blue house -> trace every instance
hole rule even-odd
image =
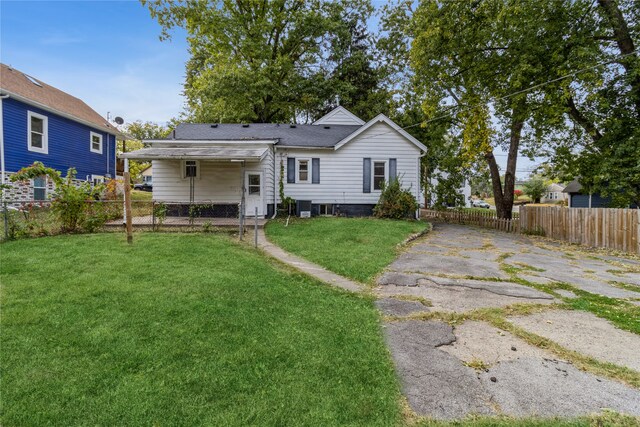
[[[116,138],[119,134],[116,128],[81,100],[11,67],[0,63],[0,153],[1,183],[10,185],[11,189],[3,191],[3,197],[7,200],[23,201],[34,200],[45,200],[54,189],[53,183],[44,178],[37,178],[28,183],[12,183],[9,178],[11,174],[37,161],[62,172],[63,177],[71,166],[77,170],[76,180],[97,183],[115,177],[116,165]]]

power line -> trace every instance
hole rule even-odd
[[[623,58],[631,55],[635,55],[634,51],[629,53],[620,55],[617,60],[611,60],[602,62],[586,68],[581,69],[567,75],[550,80],[549,81],[537,84],[525,89],[520,90],[496,99],[494,102],[500,101],[525,93],[543,86],[575,76],[580,73],[605,65],[615,63]],[[454,105],[447,108],[446,113],[431,119],[400,128],[400,129],[404,130],[425,124],[427,124],[450,116],[450,112],[458,108],[462,111],[468,110],[478,106],[478,104],[465,107],[458,105]],[[384,135],[392,132],[392,130],[371,136],[374,137]]]

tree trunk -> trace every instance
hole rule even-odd
[[[514,105],[512,111],[510,135],[510,141],[506,166],[504,188],[500,180],[500,172],[493,153],[487,153],[485,157],[489,165],[494,193],[494,198],[496,206],[497,216],[503,219],[511,219],[513,207],[517,160],[520,142],[526,114],[526,105],[524,100],[517,100]]]

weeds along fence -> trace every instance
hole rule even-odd
[[[516,233],[520,232],[520,224],[519,219],[515,218],[510,220],[506,219],[501,219],[497,217],[494,211],[486,210],[488,211],[449,210],[435,210],[423,209],[421,212],[421,217],[428,220],[469,225],[473,225],[497,230],[507,232],[511,232]]]
[[[124,205],[122,200],[82,200],[71,202],[49,201],[16,201],[4,200],[0,206],[2,217],[0,221],[0,240],[10,240],[29,237],[36,237],[66,233],[121,232],[124,226]],[[150,201],[132,201],[132,224],[134,229],[150,231],[211,231],[236,230],[240,220],[240,209],[238,204],[192,203],[177,202],[165,203]]]
[[[524,206],[520,208],[518,217],[511,220],[499,219],[493,211],[445,210],[447,211],[425,210],[420,211],[423,219],[476,226],[508,232],[543,236],[558,240],[594,247],[599,247],[640,254],[640,209],[581,208],[572,208],[548,206]]]

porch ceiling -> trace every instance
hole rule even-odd
[[[253,147],[249,148],[227,147],[171,147],[163,148],[149,147],[130,152],[122,153],[117,157],[125,159],[146,160],[241,160],[262,160],[267,153],[268,147]]]

